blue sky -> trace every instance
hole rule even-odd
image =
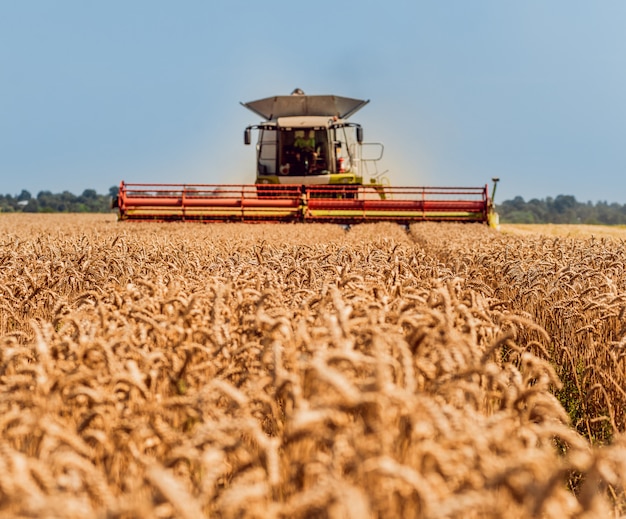
[[[569,194],[582,201],[626,202],[626,3],[622,0],[583,1],[579,0],[387,0],[256,1],[252,0],[114,0],[88,2],[83,0],[0,0],[0,193],[17,194],[22,190],[80,193],[89,187],[103,193],[120,182],[245,183],[254,181],[254,147],[243,145],[243,128],[260,120],[238,103],[301,89],[310,94],[335,94],[372,101],[352,119],[364,126],[366,140],[383,142],[386,150],[380,166],[394,185],[481,186],[495,176],[502,178],[495,201],[521,196],[527,199]]]

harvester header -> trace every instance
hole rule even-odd
[[[150,221],[250,222],[327,222],[347,225],[373,221],[390,221],[407,225],[418,221],[450,221],[496,223],[497,217],[486,185],[481,187],[393,187],[378,170],[377,163],[383,157],[382,143],[364,142],[362,126],[348,119],[370,101],[333,95],[307,95],[297,88],[292,94],[269,97],[241,104],[263,119],[260,123],[245,127],[244,144],[251,144],[253,130],[258,133],[256,148],[256,176],[254,184],[239,185],[179,184],[128,184],[122,181],[114,207],[119,208],[119,220]]]

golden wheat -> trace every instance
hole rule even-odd
[[[19,215],[0,216],[0,489],[2,514],[25,517],[460,517],[614,517],[623,512],[626,465],[624,442],[624,344],[626,301],[623,251],[612,241],[502,235],[478,226],[418,224],[407,232],[392,224],[360,225],[347,231],[334,225],[204,225],[118,224],[111,216]]]

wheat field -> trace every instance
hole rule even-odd
[[[624,242],[618,238],[516,234],[474,225],[416,223],[407,230],[393,224],[357,225],[348,230],[332,225],[226,225],[118,223],[112,215],[44,215],[4,214],[0,220],[0,516],[28,518],[396,518],[612,518],[626,515],[626,282]]]

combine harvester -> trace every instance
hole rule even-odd
[[[366,222],[389,221],[405,225],[415,222],[430,221],[479,222],[497,226],[497,215],[486,185],[482,187],[395,187],[388,184],[375,165],[383,153],[382,143],[364,143],[362,126],[347,120],[370,101],[330,95],[306,95],[297,88],[292,94],[266,98],[241,104],[264,119],[262,123],[249,126],[244,131],[244,143],[250,145],[252,130],[258,131],[255,184],[242,185],[174,184],[128,184],[122,181],[113,206],[119,209],[119,219],[125,221],[270,222],[327,222],[348,225]],[[498,179],[494,179],[494,194]]]

